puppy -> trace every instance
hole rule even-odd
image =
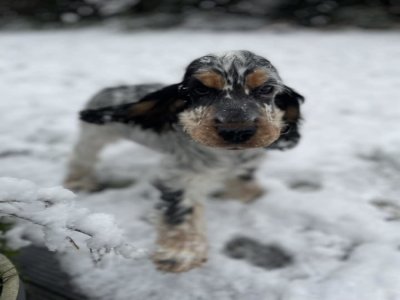
[[[181,82],[167,86],[156,84],[113,87],[102,90],[90,100],[80,115],[82,121],[80,135],[71,159],[65,186],[73,190],[95,190],[99,187],[93,170],[99,153],[104,146],[120,138],[128,139],[165,154],[158,177],[153,184],[160,192],[158,235],[158,249],[153,256],[153,260],[158,269],[170,272],[183,272],[202,265],[207,259],[207,242],[203,217],[202,199],[225,183],[225,196],[240,198],[245,201],[251,201],[262,194],[262,190],[255,181],[253,175],[267,149],[288,149],[294,147],[299,141],[300,104],[305,100],[302,96],[283,83],[277,71],[268,60],[249,51],[232,51],[227,53],[206,55],[190,63]]]

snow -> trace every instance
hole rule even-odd
[[[29,180],[42,187],[58,186],[62,181],[68,156],[77,134],[77,112],[89,97],[102,87],[128,83],[159,82],[173,83],[180,80],[184,68],[191,60],[207,53],[235,49],[248,49],[269,58],[278,69],[286,83],[305,95],[303,137],[299,147],[287,152],[271,152],[257,175],[268,192],[254,204],[246,205],[233,201],[205,200],[210,249],[209,262],[202,268],[181,275],[158,273],[148,259],[131,260],[115,255],[105,257],[101,268],[95,267],[87,253],[71,249],[60,253],[59,258],[66,271],[70,273],[76,286],[95,299],[163,299],[336,300],[400,300],[400,200],[399,196],[400,166],[400,106],[397,93],[400,75],[400,40],[397,32],[350,31],[334,32],[292,31],[280,32],[268,31],[211,33],[179,30],[152,32],[120,32],[107,29],[92,29],[71,31],[0,32],[1,111],[0,134],[0,175]],[[158,155],[148,149],[122,141],[105,151],[98,169],[104,181],[135,183],[129,186],[105,190],[99,193],[78,195],[79,203],[96,213],[113,215],[117,224],[126,232],[127,239],[141,249],[152,249],[155,237],[151,216],[158,194],[150,187],[149,180],[156,171]],[[285,267],[271,270],[252,265],[248,261],[230,258],[223,251],[225,244],[237,236],[246,236],[266,245],[276,245],[293,257],[293,262]],[[28,183],[24,197],[35,193]],[[85,226],[92,226],[91,220],[84,220]],[[93,219],[109,220],[99,215]]]
[[[24,233],[29,233],[34,225],[36,231],[33,240],[38,243],[44,243],[50,251],[66,251],[68,246],[72,245],[79,250],[77,241],[82,239],[82,235],[85,236],[84,242],[95,262],[101,261],[105,254],[113,253],[120,254],[126,258],[138,257],[147,254],[143,249],[137,249],[125,239],[123,231],[117,227],[113,216],[102,213],[90,213],[88,209],[76,206],[75,196],[72,192],[61,187],[47,188],[39,188],[31,182],[26,180],[3,177],[0,180],[0,216],[12,218],[25,222],[20,223],[10,232],[6,233],[10,244],[16,248],[29,244],[29,240],[24,239]]]

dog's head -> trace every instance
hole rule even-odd
[[[293,147],[299,141],[298,124],[301,118],[299,106],[303,102],[304,98],[293,90],[282,83],[277,71],[268,60],[248,51],[234,51],[218,55],[208,55],[195,60],[187,68],[182,82],[148,95],[138,102],[117,107],[101,109],[103,113],[107,113],[108,120],[136,124],[159,131],[179,125],[193,140],[207,146],[229,149],[239,149],[265,147],[284,149]],[[94,111],[84,111],[82,115],[85,121],[93,121]]]
[[[181,88],[188,102],[186,109],[179,114],[179,120],[186,132],[195,140],[208,146],[235,149],[266,147],[277,141],[281,135],[288,134],[289,123],[297,123],[300,117],[299,104],[304,98],[282,83],[277,71],[268,60],[248,51],[234,51],[219,55],[207,55],[192,62],[187,68]]]

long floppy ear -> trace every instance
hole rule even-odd
[[[300,106],[304,101],[304,97],[291,88],[286,86],[285,85],[284,91],[276,95],[275,100],[275,105],[281,110],[285,111],[283,118],[285,125],[279,138],[272,144],[267,149],[275,149],[284,150],[289,149],[295,147],[298,143],[301,136],[299,132],[299,126],[302,119],[300,110]]]
[[[118,105],[99,108],[100,109],[88,109],[80,112],[80,119],[86,122],[101,125],[112,122],[124,123],[131,125],[138,125],[145,129],[151,129],[157,132],[159,132],[170,129],[173,123],[178,122],[177,113],[183,110],[186,103],[185,99],[180,94],[180,84],[174,84],[161,89],[147,95],[138,101],[137,102]]]

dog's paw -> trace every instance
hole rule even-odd
[[[205,237],[197,234],[188,235],[181,232],[177,234],[171,234],[171,236],[167,236],[159,241],[159,248],[153,255],[152,259],[157,269],[161,271],[175,273],[186,272],[192,269],[202,266],[207,260],[207,243]]]

